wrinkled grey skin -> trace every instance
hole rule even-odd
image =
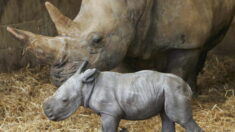
[[[83,73],[77,72],[70,78],[57,90],[55,94],[44,103],[43,108],[45,113],[50,120],[57,121],[63,120],[69,117],[73,113],[74,113],[79,106],[84,106],[90,108],[96,112],[96,113],[101,115],[103,132],[116,132],[121,119],[132,120],[140,120],[147,119],[160,113],[162,121],[162,132],[175,132],[175,122],[179,124],[186,129],[187,132],[201,132],[202,130],[193,119],[190,101],[192,92],[188,84],[187,84],[179,77],[172,74],[166,74],[148,70],[140,71],[140,72],[124,74],[112,72],[99,72],[95,69],[88,69]]]

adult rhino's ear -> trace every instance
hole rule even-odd
[[[83,73],[82,80],[83,83],[89,83],[93,82],[98,74],[99,71],[96,69],[89,69],[87,70]]]

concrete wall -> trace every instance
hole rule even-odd
[[[53,23],[52,23],[46,10],[44,4],[46,0],[0,0],[0,72],[15,70],[30,63],[33,66],[38,64],[38,61],[31,53],[27,52],[24,55],[24,48],[23,44],[11,36],[6,30],[6,26],[11,26],[41,34],[50,36],[56,34],[56,32]],[[81,0],[48,0],[55,5],[67,16],[71,18],[74,18],[78,12],[80,5]]]

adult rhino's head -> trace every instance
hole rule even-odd
[[[81,60],[87,60],[89,63],[89,67],[95,67],[101,70],[110,70],[118,65],[127,54],[128,48],[134,37],[135,27],[139,18],[141,17],[143,10],[144,1],[124,0],[83,0],[80,11],[77,17],[73,20],[61,14],[61,12],[49,2],[45,3],[51,18],[54,23],[59,35],[55,37],[50,37],[39,35],[29,32],[8,27],[7,30],[17,38],[28,44],[28,49],[34,53],[39,58],[52,64],[51,73],[52,82],[56,85],[59,86],[76,71],[81,64]]]
[[[81,67],[77,70],[77,72],[64,82],[53,95],[53,96],[49,97],[43,104],[43,109],[45,114],[50,120],[57,121],[63,120],[67,118],[75,112],[79,106],[83,105],[84,106],[88,106],[89,102],[89,99],[92,93],[95,84],[95,80],[98,74],[97,70],[95,69],[89,69],[84,72],[82,72],[87,63],[83,62]]]

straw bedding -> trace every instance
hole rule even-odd
[[[100,124],[100,118],[95,113],[88,109],[83,108],[79,108],[79,110],[69,118],[60,122],[54,122],[50,121],[44,116],[41,105],[43,101],[55,91],[57,88],[50,84],[48,72],[50,68],[46,67],[39,67],[33,69],[25,68],[17,72],[0,74],[0,131],[17,131],[22,132],[51,131],[74,132],[72,131],[87,132],[100,132],[101,125]],[[235,57],[226,57],[210,56],[206,63],[205,67],[199,78],[198,82],[201,94],[198,98],[193,100],[193,107],[194,117],[200,126],[207,132],[235,132]],[[159,115],[148,120],[138,121],[121,121],[119,129],[126,128],[131,132],[157,132],[161,130],[161,124]],[[183,129],[177,124],[177,131],[183,131]]]

